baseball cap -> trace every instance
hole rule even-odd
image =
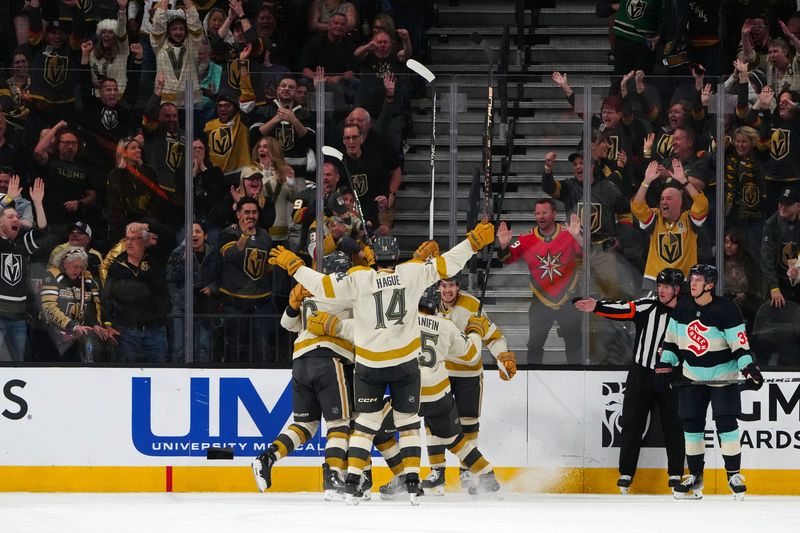
[[[68,233],[74,230],[78,230],[85,234],[91,238],[92,236],[92,230],[90,226],[83,222],[79,221],[68,227]]]
[[[329,196],[327,202],[327,207],[334,215],[341,216],[347,213],[348,211],[343,199],[341,193],[334,191]]]
[[[263,175],[261,171],[258,167],[253,166],[249,166],[244,168],[241,172],[241,180],[253,178],[262,179]]]
[[[51,20],[53,21],[49,21],[46,28],[46,32],[54,31],[58,30],[63,31],[65,31],[65,27],[63,23],[61,21],[57,20]]]
[[[792,204],[800,201],[800,189],[793,187],[785,187],[781,193],[778,199],[778,203]]]
[[[575,159],[579,157],[583,158],[584,154],[583,155],[583,150],[579,150],[569,155],[568,158],[569,162],[573,163]]]

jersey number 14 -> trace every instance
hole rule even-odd
[[[376,314],[376,329],[386,329],[386,321],[391,321],[396,325],[402,325],[407,312],[405,294],[405,288],[398,288],[393,290],[391,298],[388,303],[388,307],[384,310],[383,299],[383,292],[372,293],[375,300]]]

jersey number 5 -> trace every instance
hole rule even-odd
[[[421,332],[420,338],[421,344],[421,354],[418,359],[421,367],[431,368],[435,366],[436,360],[436,353],[434,347],[438,342],[438,335],[425,332]]]
[[[407,312],[406,309],[405,288],[399,288],[393,290],[388,306],[384,312],[382,292],[373,293],[376,309],[376,329],[385,329],[386,325],[385,321],[393,321],[395,325],[402,325]]]

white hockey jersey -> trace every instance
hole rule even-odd
[[[368,367],[383,368],[399,365],[419,357],[420,339],[417,321],[417,310],[419,299],[426,288],[438,280],[452,276],[459,272],[474,253],[468,241],[464,240],[452,249],[440,256],[423,262],[414,260],[399,264],[392,270],[374,270],[364,267],[354,267],[346,274],[324,275],[307,267],[301,267],[293,276],[313,294],[348,301],[352,307],[355,324],[355,361]]]
[[[346,340],[344,335],[340,337],[328,336],[317,336],[309,332],[306,327],[308,317],[315,311],[322,311],[338,317],[343,320],[352,318],[352,310],[347,301],[326,298],[308,297],[303,300],[298,316],[290,317],[288,306],[281,319],[281,326],[290,331],[300,333],[294,343],[293,354],[293,360],[298,358],[311,351],[318,348],[326,348],[331,350],[347,361],[354,362],[354,348],[352,342]]]
[[[421,403],[432,403],[438,400],[451,390],[448,371],[445,366],[446,362],[462,365],[473,365],[480,362],[481,346],[481,340],[477,333],[463,334],[453,322],[440,316],[419,314],[418,321],[420,332],[421,353],[419,359],[421,378]]]
[[[445,310],[440,306],[440,315],[451,320],[461,332],[465,330],[469,319],[477,314],[480,302],[477,298],[463,291],[460,291],[452,309]],[[451,377],[472,377],[481,376],[483,369],[483,365],[480,357],[472,364],[449,361],[445,363]],[[507,341],[498,327],[490,321],[491,325],[486,335],[482,340],[495,358],[502,352],[508,351]]]

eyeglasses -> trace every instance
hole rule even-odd
[[[135,242],[139,240],[143,240],[143,237],[139,236],[133,237],[127,237],[127,235],[124,239],[124,242],[129,243]]]

